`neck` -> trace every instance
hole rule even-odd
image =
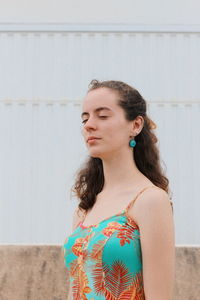
[[[133,187],[138,185],[138,183],[141,183],[141,180],[144,180],[144,176],[138,169],[136,165],[134,160],[132,151],[127,152],[129,153],[114,155],[110,158],[102,159],[104,175],[104,190],[115,191],[122,188],[126,188],[131,186]]]

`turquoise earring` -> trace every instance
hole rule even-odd
[[[129,146],[131,147],[135,147],[136,145],[136,141],[133,139],[132,138],[129,142]]]

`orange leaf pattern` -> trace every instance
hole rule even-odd
[[[104,220],[97,225],[85,227],[78,226],[70,237],[69,236],[63,246],[65,264],[70,275],[70,282],[73,300],[84,300],[91,299],[100,300],[104,299],[111,300],[145,300],[143,285],[142,266],[142,258],[141,253],[139,229],[135,222],[129,218],[124,214],[118,214]]]

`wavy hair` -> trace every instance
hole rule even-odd
[[[156,124],[147,116],[146,109],[146,102],[139,92],[133,87],[121,81],[116,81],[112,80],[108,81],[99,81],[95,79],[90,82],[88,92],[92,90],[104,87],[112,90],[119,94],[118,104],[125,112],[125,116],[128,121],[132,121],[139,115],[143,117],[144,121],[143,127],[140,133],[135,137],[136,145],[133,156],[137,167],[152,183],[166,191],[169,195],[169,181],[162,170],[160,160],[158,148],[156,144],[158,140],[153,130],[156,128]],[[98,158],[91,157],[89,156],[78,171],[77,171],[75,183],[71,189],[80,200],[78,207],[81,211],[87,212],[92,207],[95,202],[97,194],[102,191],[104,184],[104,176],[102,160]]]

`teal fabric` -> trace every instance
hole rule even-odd
[[[112,216],[103,220],[96,225],[86,226],[81,222],[71,235],[68,236],[63,246],[65,265],[69,274],[73,299],[93,299],[97,300],[110,299],[112,300],[117,299],[145,299],[143,287],[142,270],[142,260],[139,229],[136,223],[128,215],[125,209],[123,212]]]

